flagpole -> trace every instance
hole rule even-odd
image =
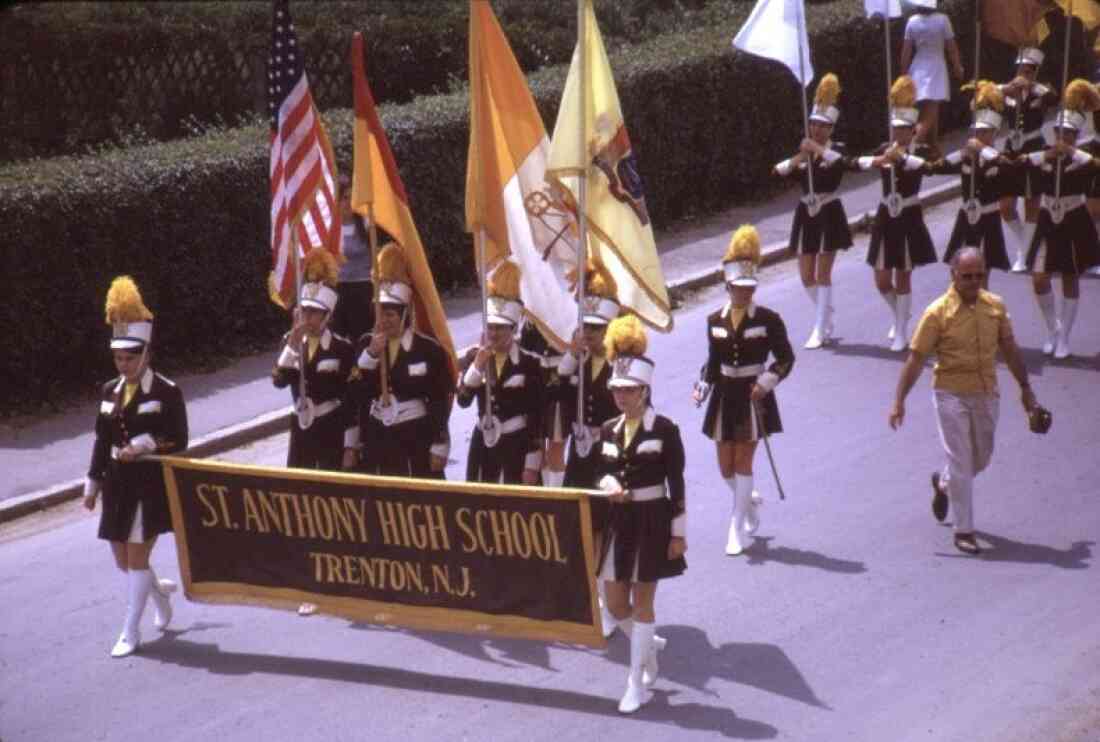
[[[380,285],[380,278],[376,274],[378,270],[378,246],[377,229],[375,220],[373,194],[367,204],[368,233],[373,279],[373,295],[372,299],[375,324],[372,333],[379,332],[379,322],[381,318]],[[379,366],[380,374],[381,398],[383,406],[388,406],[390,402],[390,394],[388,384],[388,368],[389,358],[388,345],[383,347],[383,354]],[[368,155],[368,168],[369,166],[369,153]]]
[[[482,333],[483,343],[488,343],[488,298],[487,281],[488,274],[487,265],[486,232],[484,226],[479,225],[477,236],[479,259],[479,267],[481,282],[482,312]],[[484,381],[486,394],[485,401],[485,413],[484,418],[487,422],[492,417],[492,380],[495,374],[495,359],[490,358]],[[486,436],[486,442],[488,446],[488,434],[483,425],[483,436]],[[490,426],[486,422],[484,426]]]
[[[974,62],[975,66],[974,73],[974,96],[976,101],[978,93],[978,82],[980,78],[981,42],[982,29],[980,0],[975,0],[975,51]],[[976,196],[976,185],[978,170],[980,163],[980,154],[972,156],[972,167],[971,180],[969,192],[969,201],[973,202]]]
[[[809,139],[809,130],[808,126],[809,114],[806,96],[805,67],[805,58],[808,54],[808,49],[803,48],[804,28],[804,0],[798,0],[798,10],[797,17],[798,27],[797,31],[799,50],[799,80],[804,129],[804,138]],[[812,164],[812,155],[807,162],[808,189],[811,201],[816,200]]]
[[[887,152],[893,146],[892,120],[891,111],[890,94],[892,86],[892,58],[890,38],[890,13],[888,5],[883,10],[884,44],[885,54],[887,103],[886,107],[887,129]],[[896,179],[896,168],[891,166],[889,170],[890,182],[890,197],[897,192]]]
[[[1066,27],[1064,41],[1064,48],[1062,78],[1062,102],[1059,113],[1059,119],[1065,110],[1065,91],[1069,83],[1068,75],[1070,44],[1070,37],[1072,28],[1073,8],[1073,0],[1069,0],[1066,9]],[[1055,224],[1061,223],[1063,212],[1060,200],[1064,157],[1059,155],[1056,163],[1055,176],[1054,210],[1051,215]],[[1058,143],[1056,133],[1056,144]]]
[[[305,367],[307,362],[308,343],[303,332],[298,344],[298,348],[299,394],[295,409],[300,428],[307,429],[312,425],[313,417],[307,391]],[[295,290],[294,313],[296,319],[295,324],[304,320],[301,304],[302,284],[301,258],[299,254],[299,246],[297,232],[298,222],[290,226],[291,251],[293,256],[295,276]]]
[[[581,154],[583,165],[578,184],[578,227],[579,241],[577,253],[577,327],[578,337],[583,336],[583,316],[586,287],[586,271],[588,246],[587,231],[587,180],[589,171],[587,122],[589,81],[587,76],[586,7],[587,0],[578,0],[578,68],[580,84],[580,126]],[[584,426],[584,391],[586,376],[584,365],[584,352],[579,359],[576,407],[578,431]]]

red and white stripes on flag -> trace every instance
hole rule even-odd
[[[312,98],[287,0],[276,0],[273,5],[273,38],[269,64],[269,112],[271,116],[271,155],[270,159],[272,271],[269,281],[271,299],[285,308],[294,303],[296,279],[293,246],[297,245],[300,256],[304,257],[311,249],[322,248],[339,254],[339,222],[336,210],[336,174],[332,150]]]

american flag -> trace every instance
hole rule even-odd
[[[295,298],[295,264],[292,249],[292,229],[296,235],[299,253],[302,257],[315,247],[339,252],[339,227],[336,215],[336,183],[332,151],[312,98],[287,0],[276,0],[273,4],[273,35],[268,67],[269,89],[269,110],[271,117],[271,155],[270,159],[272,272],[270,286],[272,298],[287,307]]]

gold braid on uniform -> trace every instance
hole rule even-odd
[[[912,78],[907,75],[903,75],[898,77],[892,86],[889,95],[889,101],[891,106],[895,108],[911,108],[915,106],[917,94],[916,86]]]
[[[647,339],[644,327],[640,320],[634,315],[630,314],[619,317],[609,323],[604,340],[607,360],[612,361],[619,356],[639,357],[645,354],[647,347]]]
[[[109,326],[118,323],[129,323],[153,320],[153,314],[145,305],[137,286],[130,276],[123,275],[115,278],[112,283],[107,294],[105,308],[106,322]]]

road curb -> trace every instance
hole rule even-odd
[[[260,415],[250,420],[211,432],[194,442],[187,450],[186,455],[196,458],[209,457],[285,431],[289,429],[291,411],[288,407]],[[0,501],[0,524],[82,497],[84,480],[77,479],[45,489]],[[669,295],[679,299],[685,294],[720,283],[722,274],[721,267],[716,267],[689,274],[668,284]],[[956,181],[922,192],[919,197],[922,206],[930,207],[958,197],[960,193],[960,186]],[[762,265],[772,265],[790,257],[786,242],[768,245],[762,252]],[[874,211],[867,211],[849,219],[849,226],[857,232],[869,229],[874,217]]]

